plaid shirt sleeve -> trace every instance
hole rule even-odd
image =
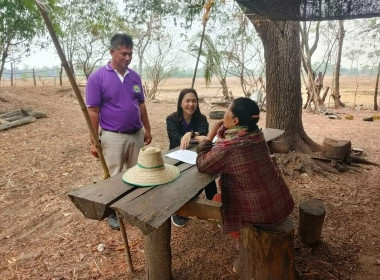
[[[197,167],[200,172],[218,174],[223,172],[226,166],[226,162],[222,159],[225,157],[225,152],[220,149],[212,149],[213,144],[210,140],[206,140],[199,144],[197,151],[198,154],[196,164],[197,162]]]

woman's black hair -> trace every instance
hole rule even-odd
[[[239,126],[248,126],[248,131],[254,131],[258,129],[257,123],[259,120],[259,115],[260,111],[258,106],[255,101],[254,101],[249,98],[244,97],[240,97],[238,98],[233,100],[233,101],[230,108],[233,115],[239,119]]]
[[[177,113],[176,120],[177,118],[177,123],[178,125],[181,121],[183,117],[183,110],[181,106],[182,101],[184,97],[187,93],[192,93],[195,95],[197,103],[197,106],[192,117],[191,122],[197,122],[201,115],[201,113],[199,107],[199,101],[197,92],[194,89],[190,88],[186,88],[182,90],[179,95],[177,105]]]

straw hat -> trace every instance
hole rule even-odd
[[[164,163],[160,148],[156,147],[142,147],[139,152],[137,165],[127,170],[122,177],[123,181],[129,184],[146,187],[149,186],[153,186],[168,183],[173,181],[177,179],[180,174],[179,169],[175,166]]]

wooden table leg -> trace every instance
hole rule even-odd
[[[146,279],[153,280],[171,280],[171,248],[170,244],[171,234],[171,224],[169,218],[162,226],[148,234],[144,236],[144,247],[146,263]]]
[[[116,212],[116,213],[122,236],[124,245],[124,250],[126,257],[128,268],[131,273],[133,273],[133,267],[132,265],[130,252],[128,242],[127,236],[123,221],[122,215],[117,211]]]

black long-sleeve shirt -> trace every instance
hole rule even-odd
[[[167,132],[169,139],[170,144],[169,149],[175,148],[176,147],[180,145],[181,139],[185,133],[187,133],[181,123],[177,123],[177,113],[175,112],[173,113],[167,117],[166,122],[167,128]],[[190,124],[194,132],[200,133],[198,134],[200,135],[207,135],[209,126],[207,119],[204,115],[199,116],[199,120],[195,122],[192,120]]]

